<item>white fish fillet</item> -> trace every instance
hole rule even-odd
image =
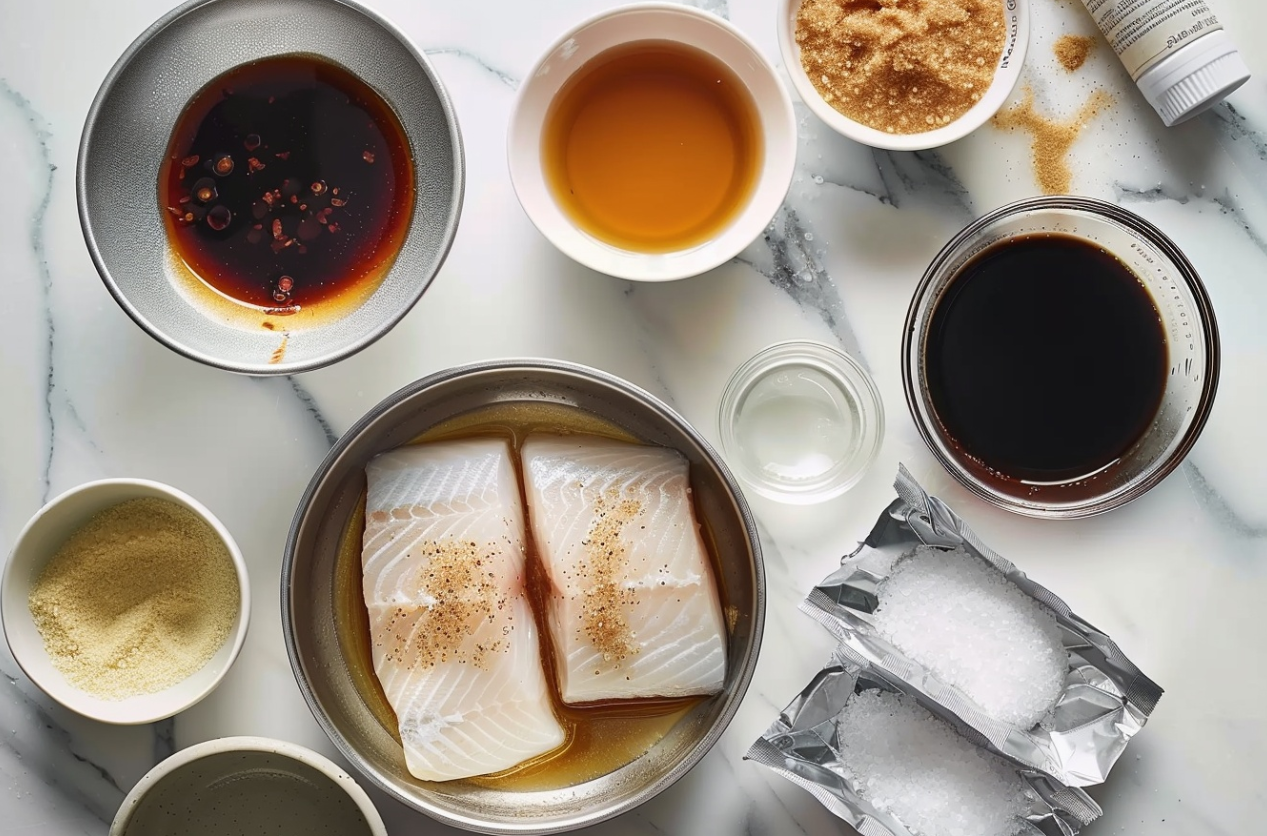
[[[375,671],[398,718],[408,769],[419,779],[441,781],[497,772],[556,748],[564,742],[564,732],[552,710],[541,660],[536,626],[524,588],[525,561],[524,516],[509,443],[493,438],[411,445],[378,456],[367,465],[368,491],[363,549],[364,595],[369,615]]]
[[[566,703],[653,696],[670,697],[716,693],[723,688],[726,667],[725,630],[719,593],[692,508],[686,459],[674,450],[630,444],[592,436],[531,435],[523,445],[522,458],[533,537],[551,583],[548,622],[555,650],[561,696]]]

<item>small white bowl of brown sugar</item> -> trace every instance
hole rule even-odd
[[[22,528],[3,571],[0,618],[11,653],[28,677],[55,701],[83,716],[114,724],[145,724],[169,717],[197,703],[215,688],[237,657],[245,638],[249,616],[249,588],[245,563],[231,535],[207,508],[182,492],[157,482],[135,479],[110,479],[86,483],[51,500]]]
[[[894,150],[921,150],[937,147],[962,138],[989,120],[1008,98],[1019,78],[1029,38],[1029,0],[780,0],[778,34],[784,65],[799,96],[816,116],[841,135],[873,147]]]

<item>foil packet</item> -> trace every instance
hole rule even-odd
[[[865,541],[801,603],[801,609],[823,625],[838,638],[842,657],[896,684],[937,715],[949,714],[982,736],[992,751],[1046,774],[1067,787],[1085,787],[1102,783],[1131,740],[1143,727],[1163,694],[1162,688],[1143,674],[1108,636],[1072,612],[1066,603],[986,546],[946,504],[926,493],[902,466],[894,485],[898,497],[883,513]],[[1058,622],[1069,663],[1064,685],[1050,714],[1031,728],[1022,728],[991,717],[960,690],[939,680],[935,674],[907,657],[878,633],[873,623],[880,588],[901,557],[921,546],[963,550],[989,563],[1024,593],[1050,611]]]
[[[912,831],[894,815],[876,808],[856,791],[840,758],[837,718],[854,693],[874,688],[895,693],[909,693],[908,688],[862,666],[838,650],[828,666],[819,672],[748,751],[744,758],[768,767],[809,792],[829,810],[865,836],[912,836]],[[1031,806],[1022,826],[1036,836],[1076,836],[1082,827],[1100,816],[1102,810],[1084,791],[1064,786],[1047,775],[1003,755],[1031,791]],[[983,747],[985,742],[972,730],[935,707],[924,706],[974,744]]]

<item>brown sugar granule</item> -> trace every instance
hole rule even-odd
[[[1034,96],[1031,88],[1025,87],[1020,103],[994,115],[993,122],[997,127],[1007,130],[1025,130],[1032,134],[1032,154],[1035,176],[1045,194],[1062,194],[1070,192],[1072,175],[1066,155],[1087,123],[1112,102],[1112,98],[1102,90],[1096,90],[1069,121],[1059,122],[1039,114],[1035,109]]]
[[[596,504],[597,511],[587,537],[582,543],[586,550],[586,560],[578,564],[578,570],[589,583],[582,600],[582,627],[588,639],[608,662],[621,662],[638,651],[628,620],[628,610],[635,600],[633,591],[622,584],[627,562],[627,548],[621,537],[622,529],[642,512],[642,505],[634,500],[624,500],[614,497],[609,499],[600,498]]]
[[[222,646],[238,616],[240,598],[237,574],[226,546],[209,524],[191,511],[171,501],[147,497],[118,504],[94,516],[63,545],[34,582],[27,604],[54,666],[76,686],[103,699],[116,700],[161,691],[185,679],[203,667]]]
[[[415,548],[421,551],[424,561],[403,592],[411,601],[428,601],[426,605],[402,605],[389,615],[385,635],[392,637],[384,651],[385,660],[412,668],[428,668],[451,661],[483,668],[487,665],[489,655],[509,647],[504,641],[471,644],[467,640],[481,621],[505,620],[509,629],[511,618],[506,594],[501,594],[493,566],[494,557],[472,541],[445,539],[421,544]]]
[[[846,117],[876,129],[897,134],[919,133],[942,127],[966,113],[984,94],[992,82],[1006,39],[1003,3],[999,0],[804,0],[797,14],[795,37],[806,74],[825,101]]]
[[[1066,71],[1073,72],[1083,66],[1096,44],[1096,40],[1091,37],[1066,34],[1056,41],[1053,48],[1056,56]]]

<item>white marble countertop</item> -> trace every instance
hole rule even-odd
[[[769,342],[796,336],[838,343],[870,365],[887,408],[887,436],[878,462],[857,489],[824,506],[796,509],[750,498],[764,530],[769,602],[764,651],[745,704],[717,748],[684,780],[635,812],[595,829],[601,834],[836,834],[846,830],[805,793],[740,756],[826,657],[827,635],[795,609],[800,598],[862,537],[885,502],[899,460],[955,508],[996,548],[1110,634],[1169,693],[1108,783],[1092,792],[1107,810],[1088,834],[1246,834],[1267,832],[1267,794],[1262,779],[1267,733],[1264,603],[1267,599],[1267,385],[1267,6],[1259,0],[1212,0],[1256,76],[1226,104],[1180,128],[1164,129],[1103,43],[1082,70],[1068,75],[1055,61],[1052,43],[1062,33],[1095,33],[1077,0],[1034,0],[1034,31],[1023,83],[1032,85],[1041,111],[1067,117],[1098,87],[1114,104],[1090,123],[1072,150],[1073,191],[1118,202],[1157,224],[1185,249],[1207,284],[1219,317],[1223,348],[1222,386],[1205,434],[1182,468],[1144,498],[1110,515],[1082,522],[1039,522],[1012,516],[970,497],[939,468],[915,432],[902,398],[898,348],[902,318],[920,273],[944,242],[974,215],[1039,191],[1026,138],[987,127],[938,153],[882,153],[839,139],[801,108],[798,170],[790,195],[769,233],[734,262],[698,278],[662,285],[635,285],[591,273],[558,254],[532,227],[513,197],[504,162],[505,124],[519,78],[557,33],[611,0],[444,2],[437,0],[371,0],[429,54],[456,104],[466,148],[468,180],[462,225],[444,269],[414,311],[384,340],[332,368],[289,379],[250,379],[210,369],[176,355],[145,335],[114,305],[91,264],[77,222],[73,179],[81,124],[99,84],[125,46],[169,7],[170,0],[0,2],[0,548],[6,552],[23,523],[48,498],[83,481],[108,476],[143,476],[176,485],[206,503],[234,533],[248,561],[254,595],[251,631],[240,659],[218,691],[173,722],[119,729],[83,720],[50,703],[3,653],[0,667],[0,834],[103,835],[123,793],[172,749],[232,733],[277,736],[334,754],[294,685],[281,634],[277,588],[283,540],[301,490],[334,439],[379,399],[411,380],[448,366],[511,355],[565,358],[606,369],[661,395],[715,441],[715,408],[724,383],[736,365]],[[704,6],[730,18],[777,61],[774,0],[709,0]],[[394,836],[445,831],[372,790]]]

